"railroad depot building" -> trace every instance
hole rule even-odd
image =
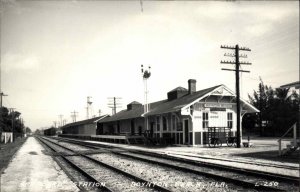
[[[91,135],[96,135],[97,126],[98,121],[106,117],[108,115],[103,115],[105,116],[96,117],[89,119],[84,120],[71,123],[67,124],[62,127],[61,126],[62,132],[62,134],[74,134]]]
[[[167,93],[167,99],[149,104],[149,111],[144,114],[144,105],[135,101],[127,105],[127,109],[121,111],[112,116],[108,116],[98,121],[97,135],[143,135],[148,126],[148,132],[152,137],[159,138],[169,138],[173,144],[186,145],[202,145],[208,143],[208,130],[212,127],[222,127],[227,129],[234,137],[236,134],[236,96],[231,90],[224,85],[219,85],[202,90],[196,91],[196,80],[190,79],[188,82],[188,89],[182,87],[178,87],[172,90]],[[241,98],[241,116],[247,113],[254,113],[259,112],[256,108]]]

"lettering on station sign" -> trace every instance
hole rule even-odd
[[[210,108],[210,111],[226,111],[226,108]]]
[[[232,108],[233,107],[232,104],[228,104],[214,103],[206,103],[205,102],[204,107],[211,108]]]

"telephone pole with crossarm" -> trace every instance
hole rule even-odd
[[[251,71],[241,70],[240,67],[242,65],[251,65],[251,63],[245,62],[240,62],[240,58],[247,58],[247,55],[240,55],[239,52],[242,51],[251,51],[251,49],[244,47],[239,47],[239,45],[233,46],[231,46],[221,45],[221,48],[224,49],[231,49],[235,51],[235,53],[233,54],[226,54],[225,52],[224,56],[235,57],[235,61],[221,61],[221,64],[233,64],[235,65],[235,69],[230,69],[222,68],[222,70],[233,71],[235,71],[236,85],[236,96],[237,116],[237,136],[236,134],[237,142],[237,148],[240,148],[241,146],[241,129],[240,131],[241,125],[241,121],[240,116],[241,118],[240,99],[240,80],[239,73],[241,72],[245,72],[249,73]]]

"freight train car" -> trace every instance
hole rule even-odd
[[[52,127],[44,130],[44,135],[47,136],[52,136],[57,135],[57,130],[59,129]]]

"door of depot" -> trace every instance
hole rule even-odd
[[[131,135],[134,135],[135,133],[135,123],[133,118],[131,121]]]
[[[189,136],[189,130],[188,123],[188,119],[184,120],[184,140],[183,138],[184,144],[189,142],[188,138]]]

